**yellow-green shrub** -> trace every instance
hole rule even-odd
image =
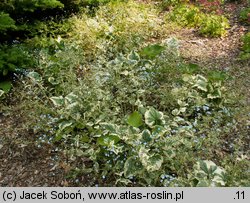
[[[191,5],[180,5],[175,8],[170,15],[170,20],[177,22],[180,26],[194,27],[199,29],[199,33],[204,36],[217,37],[224,36],[227,34],[227,30],[225,29],[229,28],[229,23],[228,19],[223,16],[218,15],[214,14],[207,14],[202,12],[198,7]]]
[[[92,53],[98,50],[104,51],[112,47],[114,49],[121,51],[129,48],[140,43],[144,40],[148,39],[151,37],[157,37],[166,34],[167,30],[168,29],[164,29],[163,21],[158,17],[158,11],[151,5],[146,5],[130,1],[126,3],[120,2],[110,3],[106,5],[100,7],[97,11],[95,17],[90,17],[88,14],[84,13],[79,16],[76,16],[71,19],[71,22],[73,26],[73,30],[70,34],[72,38],[80,44],[86,51]]]

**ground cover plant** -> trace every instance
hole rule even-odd
[[[245,8],[241,10],[240,15],[240,21],[247,24],[250,24],[250,8]]]
[[[202,48],[206,42],[215,42],[218,48],[218,41],[231,36],[229,21],[224,15],[206,13],[203,6],[185,1],[156,1],[143,2],[131,1],[52,1],[56,4],[33,4],[17,7],[23,12],[35,12],[39,10],[56,9],[58,16],[50,19],[41,19],[36,23],[27,23],[25,33],[32,33],[21,39],[19,35],[10,44],[7,40],[14,37],[12,31],[21,25],[6,4],[0,16],[0,32],[7,37],[0,47],[0,158],[2,165],[0,169],[0,185],[5,186],[19,185],[26,186],[134,186],[194,187],[249,186],[249,106],[248,83],[249,79],[248,34],[244,33],[237,38],[237,52],[232,56],[226,56],[222,65],[212,58],[212,68],[208,64],[207,51],[204,47],[203,57],[196,60],[184,57],[188,50],[182,49],[196,43]],[[190,29],[197,29],[192,40],[185,32]],[[63,15],[58,11],[66,9],[68,15]],[[162,10],[163,5],[169,7],[169,10]],[[222,68],[229,61],[228,67]],[[26,166],[29,172],[24,173]],[[16,171],[23,176],[15,175]],[[30,179],[32,175],[37,179]]]
[[[242,52],[240,54],[240,58],[244,60],[245,60],[249,59],[250,55],[250,34],[249,32],[245,34],[242,38],[243,45],[242,46]]]
[[[211,14],[203,13],[200,9],[199,7],[191,5],[180,5],[175,8],[170,18],[175,21],[179,24],[183,26],[194,27],[198,28],[201,35],[213,37],[225,36],[227,32],[227,28],[229,28],[229,23],[227,18],[226,18],[222,15]]]

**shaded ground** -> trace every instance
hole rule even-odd
[[[18,110],[14,110],[18,104],[17,102],[13,104],[6,105],[11,109],[9,115],[6,115],[1,112],[1,105],[0,108],[0,187],[3,186],[74,186],[78,184],[75,182],[68,182],[66,178],[68,173],[73,167],[69,167],[68,161],[63,155],[50,145],[46,144],[42,145],[42,147],[36,144],[37,136],[32,130],[28,131],[23,129],[22,125],[25,121],[22,115]],[[241,63],[237,59],[239,54],[240,38],[248,28],[241,25],[237,22],[237,17],[240,6],[232,6],[233,10],[229,6],[228,8],[229,12],[233,12],[231,19],[231,27],[228,36],[224,38],[215,38],[215,39],[200,37],[195,30],[189,29],[182,29],[181,32],[171,34],[181,40],[181,51],[184,59],[215,69],[220,69],[241,68]],[[250,81],[245,81],[249,87]],[[250,88],[245,88],[249,90],[245,95],[249,94]],[[81,182],[85,180],[78,180]]]
[[[64,185],[65,170],[60,166],[60,162],[58,159],[58,154],[52,150],[50,146],[45,145],[41,148],[35,145],[35,141],[36,137],[33,133],[22,130],[22,119],[20,115],[16,114],[17,115],[5,116],[1,116],[0,121],[1,136],[0,157],[0,161],[1,165],[0,170],[0,186],[45,186],[58,185],[56,186]]]

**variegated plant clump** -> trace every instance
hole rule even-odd
[[[73,40],[81,44],[85,51],[94,54],[98,52],[104,53],[112,48],[118,51],[125,48],[129,49],[133,46],[137,46],[145,40],[151,37],[164,37],[169,30],[164,28],[167,26],[159,16],[159,11],[151,5],[146,5],[137,3],[133,0],[128,2],[112,2],[99,8],[94,17],[90,17],[85,13],[82,14],[71,19],[71,23],[73,24],[73,29],[70,35]]]
[[[217,135],[210,135],[211,128],[216,128],[217,124],[208,124],[204,130],[205,119],[216,119],[215,113],[225,108],[226,100],[225,90],[220,80],[212,81],[199,74],[183,74],[182,84],[175,87],[171,93],[176,105],[172,109],[172,114],[167,114],[145,103],[145,92],[150,91],[153,81],[152,65],[156,55],[143,60],[138,52],[132,51],[127,57],[121,56],[106,65],[104,69],[97,72],[88,79],[89,83],[83,83],[79,89],[65,96],[51,97],[51,100],[57,109],[60,119],[55,139],[56,142],[72,143],[72,147],[63,150],[72,158],[87,156],[94,164],[88,169],[95,173],[97,177],[115,178],[115,185],[143,185],[180,186],[186,184],[196,186],[206,185],[211,186],[221,186],[226,185],[224,170],[209,161],[201,161],[190,159],[197,151],[202,150],[202,142],[210,142],[208,137]],[[190,171],[189,184],[181,179],[181,168],[177,162],[187,162],[194,164],[193,171]],[[159,45],[145,48],[140,55],[150,55],[152,49],[159,50],[159,54],[163,54],[165,49],[174,44],[178,44],[174,39],[170,39],[165,47]],[[124,108],[130,108],[135,109],[130,115],[126,115]],[[130,100],[126,105],[126,98]]]

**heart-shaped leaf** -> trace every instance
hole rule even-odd
[[[127,159],[124,166],[124,173],[125,177],[129,178],[130,177],[135,176],[141,172],[143,168],[143,167],[140,161],[134,158],[135,157],[131,157]]]
[[[57,97],[51,97],[50,99],[53,103],[55,106],[60,106],[64,105],[65,101],[65,99],[61,96]]]
[[[137,127],[137,128],[141,126],[143,124],[142,119],[142,115],[138,112],[136,111],[134,112],[129,116],[127,121],[129,125],[133,127]]]
[[[153,108],[150,108],[150,109],[146,111],[145,116],[145,123],[150,127],[152,127],[156,125],[164,125],[165,123],[164,116],[162,112],[158,111]]]

